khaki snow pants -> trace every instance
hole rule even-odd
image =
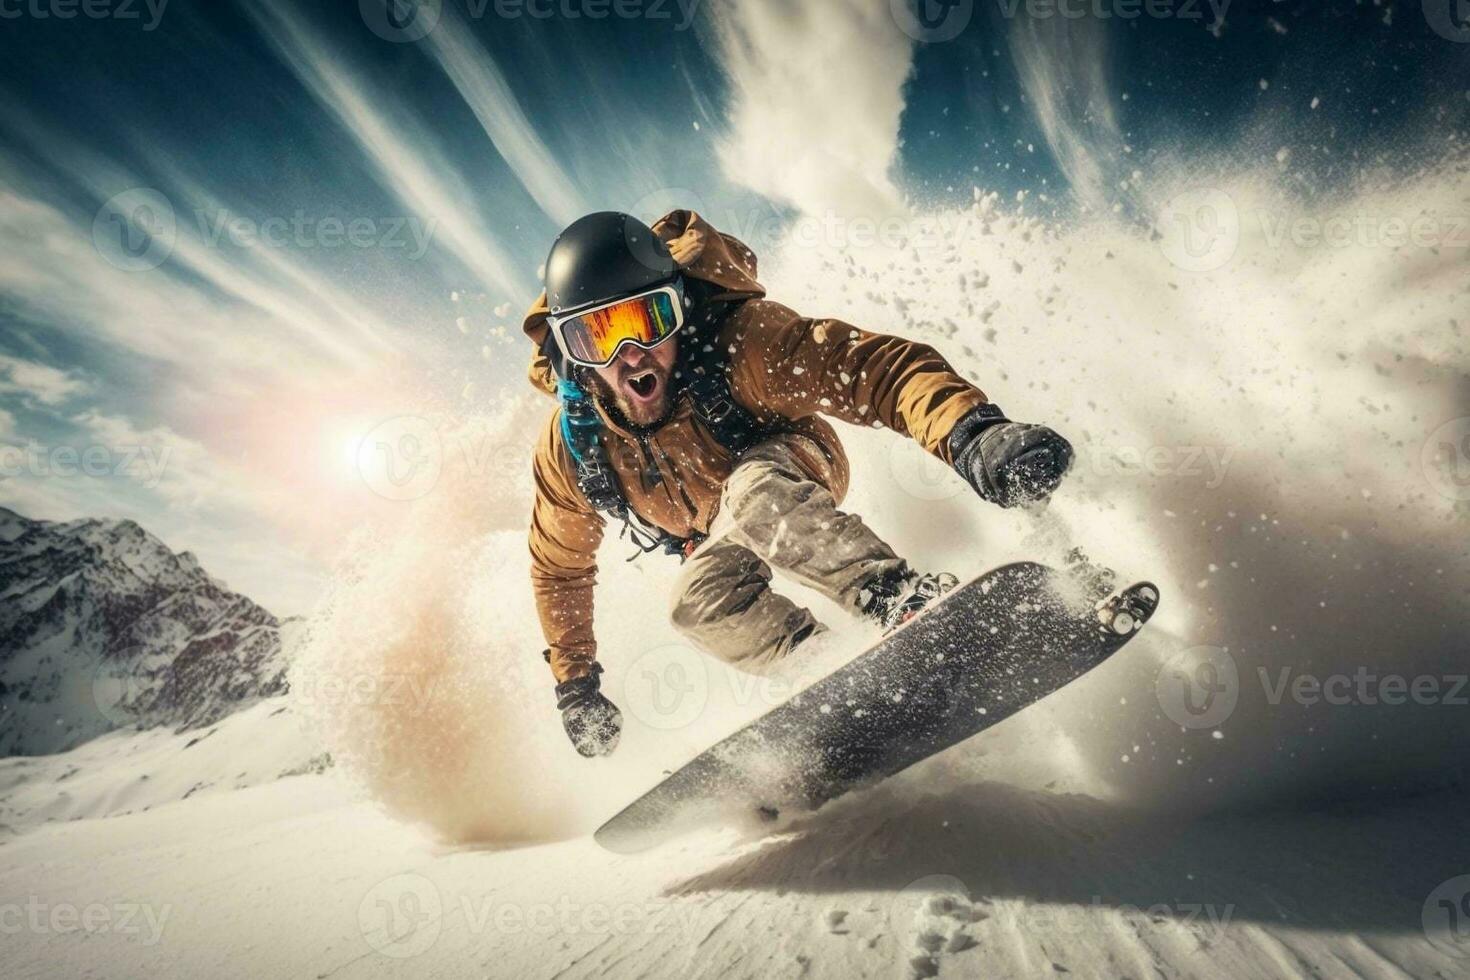
[[[859,608],[861,587],[871,579],[905,564],[858,516],[839,511],[834,496],[805,469],[791,449],[791,441],[808,437],[787,432],[757,444],[743,456],[726,482],[709,535],[683,566],[672,598],[671,617],[674,624],[693,644],[743,670],[759,671],[785,656],[794,645],[821,627],[811,612],[771,589],[772,567],[855,612]]]

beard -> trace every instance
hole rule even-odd
[[[669,377],[661,373],[659,377],[659,400],[651,410],[648,406],[636,407],[618,390],[593,371],[584,371],[583,376],[584,386],[589,387],[595,399],[619,426],[635,433],[650,432],[664,426],[672,414],[675,400],[672,394]]]

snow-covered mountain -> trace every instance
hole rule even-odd
[[[254,701],[286,690],[284,646],[299,624],[282,620],[207,574],[190,552],[176,553],[132,521],[87,519],[63,523],[31,520],[0,507],[0,755],[33,755],[62,751],[117,727],[192,726],[206,725]]]

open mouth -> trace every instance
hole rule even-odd
[[[656,374],[651,371],[644,371],[626,378],[626,384],[631,393],[639,400],[646,401],[652,398],[657,391],[659,381]]]

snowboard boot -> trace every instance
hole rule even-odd
[[[895,630],[958,585],[958,578],[950,573],[918,574],[905,566],[865,583],[860,592],[860,614],[881,626],[885,635]]]

